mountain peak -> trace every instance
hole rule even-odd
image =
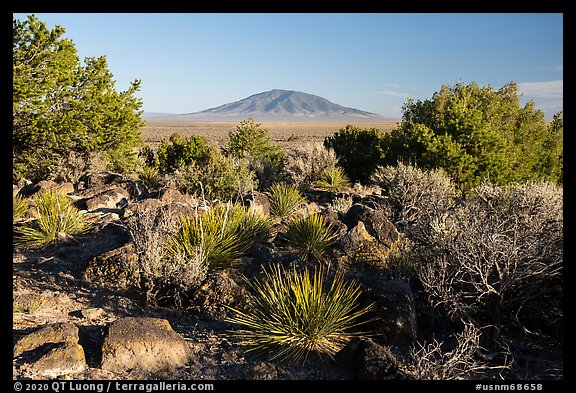
[[[181,120],[200,121],[240,121],[250,117],[258,121],[343,121],[358,122],[367,121],[374,122],[388,120],[384,116],[339,105],[318,96],[293,90],[275,89],[252,95],[240,100],[202,111],[178,116]]]

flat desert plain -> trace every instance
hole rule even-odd
[[[352,124],[362,129],[375,128],[385,131],[389,131],[396,127],[400,120],[393,119],[383,123],[352,123],[330,122],[260,122],[262,128],[268,129],[271,139],[277,143],[290,145],[310,141],[323,141],[325,137],[330,136],[348,124]],[[195,122],[160,120],[146,120],[146,125],[141,129],[144,142],[154,148],[165,138],[169,138],[172,134],[177,133],[182,136],[187,136],[194,134],[203,137],[209,142],[221,146],[228,143],[228,135],[230,131],[235,131],[240,122]]]

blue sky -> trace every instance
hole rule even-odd
[[[106,55],[109,67],[117,82],[116,89],[125,90],[133,79],[142,79],[141,96],[145,112],[188,113],[207,109],[275,88],[300,91],[321,96],[335,103],[396,118],[401,118],[401,108],[408,98],[427,99],[444,84],[476,82],[496,89],[511,81],[517,82],[523,95],[522,102],[532,98],[549,119],[563,107],[563,15],[558,13],[476,13],[458,14],[414,13],[370,14],[352,13],[250,14],[90,13],[38,13],[38,17],[51,28],[58,23],[66,29],[66,37],[74,41],[80,57]],[[27,14],[13,14],[17,19],[25,19]]]

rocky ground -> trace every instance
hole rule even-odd
[[[255,354],[238,345],[228,332],[233,328],[226,319],[230,312],[224,305],[234,305],[244,288],[239,272],[258,272],[265,262],[256,254],[243,259],[239,267],[211,273],[194,295],[188,311],[148,306],[144,292],[139,287],[131,238],[124,224],[125,218],[136,210],[171,204],[186,206],[186,197],[173,189],[151,194],[140,184],[112,173],[100,173],[87,178],[80,185],[58,184],[49,181],[15,186],[13,193],[28,196],[47,188],[63,188],[77,206],[97,218],[97,230],[71,241],[39,250],[13,249],[13,378],[18,379],[66,378],[71,379],[173,379],[177,380],[266,379],[270,380],[401,379],[406,377],[401,368],[403,355],[416,338],[416,314],[411,286],[377,264],[380,255],[390,250],[400,235],[378,207],[379,190],[356,189],[348,193],[357,202],[341,217],[325,208],[335,194],[317,193],[305,208],[322,214],[340,230],[339,262],[365,259],[364,267],[349,270],[347,274],[361,284],[365,294],[363,301],[375,303],[375,321],[372,327],[379,334],[371,338],[355,339],[332,359],[309,358],[302,364],[272,362],[264,354]]]

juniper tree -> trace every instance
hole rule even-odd
[[[518,85],[512,82],[496,90],[488,86],[480,86],[473,82],[467,85],[459,83],[452,87],[445,85],[429,99],[422,101],[408,100],[403,109],[403,118],[399,127],[383,138],[382,146],[384,163],[392,165],[399,161],[409,162],[424,168],[443,168],[453,179],[461,189],[466,190],[478,184],[486,177],[499,184],[532,180],[562,181],[562,134],[563,126],[561,113],[556,115],[554,121],[548,125],[541,110],[536,109],[532,99],[521,107]]]
[[[133,95],[140,89],[141,80],[134,80],[126,91],[117,92],[112,74],[108,69],[105,56],[85,58],[83,65],[79,58],[73,41],[63,37],[65,30],[61,25],[48,30],[45,23],[32,14],[23,21],[13,18],[13,178],[27,177],[35,181],[49,176],[52,167],[73,152],[84,157],[95,151],[102,152],[115,170],[131,169],[136,160],[135,149],[140,143],[141,109],[142,101]]]

